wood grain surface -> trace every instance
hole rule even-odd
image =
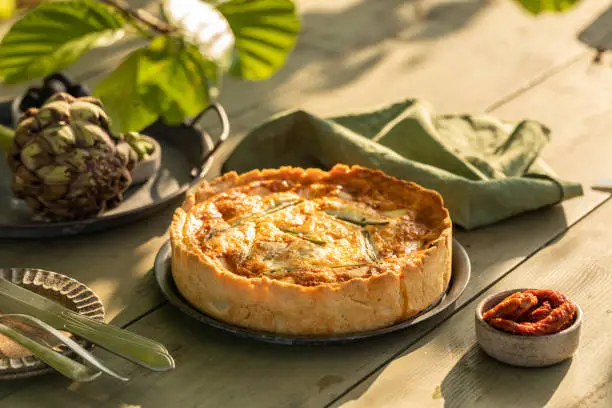
[[[455,21],[466,17],[444,1],[431,1],[423,3],[424,17],[417,20],[409,13],[400,14],[393,19],[405,18],[406,26],[395,24],[396,31],[378,25],[369,30],[371,49],[388,49],[375,65],[361,66],[355,76],[335,74],[348,68],[350,57],[363,45],[352,37],[341,41],[347,30],[355,31],[359,20],[383,11],[377,2],[358,2],[350,0],[332,3],[311,0],[298,2],[304,25],[303,40],[285,68],[270,80],[258,83],[243,83],[228,81],[223,97],[232,118],[233,137],[221,153],[227,154],[245,131],[280,109],[304,107],[322,115],[351,111],[392,102],[397,98],[417,96],[429,101],[442,112],[446,110],[484,111],[546,73],[552,72],[587,51],[574,37],[577,31],[597,16],[602,7],[599,1],[587,1],[573,12],[559,17],[534,20],[511,4],[474,1],[472,7],[482,8],[480,17],[464,24]],[[96,290],[105,302],[110,320],[121,314],[116,324],[123,324],[136,318],[160,302],[159,293],[148,276],[156,252],[164,240],[171,213],[170,209],[163,213],[122,229],[89,236],[48,241],[0,241],[0,266],[33,266],[50,269],[73,276]],[[97,50],[74,67],[75,75],[83,75],[93,69],[95,74],[87,83],[93,83],[138,43],[127,41],[116,46]],[[418,31],[440,30],[453,36],[442,36],[419,46],[421,51],[410,49],[410,42],[400,36],[407,25]],[[399,57],[427,55],[418,68],[400,64]],[[497,59],[496,48],[480,42],[496,36],[499,42],[507,45]],[[324,15],[338,19],[335,31],[320,22]],[[337,51],[332,53],[320,45],[333,41],[337,43]],[[519,115],[533,116],[538,111],[522,111]],[[133,4],[150,5],[151,1],[139,0]],[[450,68],[470,75],[453,75]],[[514,65],[516,61],[530,61],[521,67]],[[136,292],[138,296],[135,302],[130,295]],[[393,0],[394,7],[405,7]],[[354,9],[348,17],[342,14]],[[479,91],[468,91],[475,86]]]
[[[418,9],[410,2],[379,2],[363,0],[333,2],[309,0],[299,2],[305,32],[287,66],[268,82],[243,84],[230,80],[222,99],[232,118],[234,135],[225,152],[238,142],[243,132],[278,110],[300,107],[322,115],[344,113],[416,96],[430,101],[440,111],[491,112],[505,119],[539,119],[552,129],[552,141],[543,156],[563,178],[585,182],[585,196],[546,210],[534,212],[469,233],[458,230],[457,237],[466,247],[473,261],[473,279],[457,307],[467,304],[504,276],[511,279],[526,259],[538,260],[539,251],[583,217],[586,223],[609,195],[588,190],[588,185],[612,171],[608,158],[612,142],[607,136],[611,125],[612,70],[590,65],[590,51],[575,35],[607,9],[604,1],[585,1],[570,14],[533,19],[508,2],[462,1],[424,1]],[[165,239],[172,208],[151,219],[97,235],[48,241],[0,241],[0,265],[41,267],[68,274],[91,286],[103,299],[113,322],[165,343],[178,361],[175,372],[154,375],[98,350],[98,354],[133,380],[124,385],[105,378],[90,384],[71,384],[56,374],[40,379],[0,384],[0,406],[20,407],[39,406],[85,407],[90,406],[264,407],[325,406],[407,349],[430,338],[432,329],[470,332],[463,326],[448,327],[465,309],[452,318],[453,310],[415,329],[373,340],[339,347],[282,347],[241,340],[200,325],[164,303],[149,271],[156,252]],[[80,74],[93,83],[129,50],[133,43],[101,51],[96,60],[102,64],[84,61]],[[392,19],[392,23],[361,27],[375,16]],[[589,35],[603,38],[608,34],[604,24],[600,30]],[[403,404],[410,394],[401,394],[390,403]],[[357,394],[357,401],[369,394]]]
[[[424,407],[429,406],[462,407],[607,407],[612,406],[612,300],[608,294],[612,284],[612,230],[608,227],[612,216],[612,201],[608,201],[594,214],[581,221],[560,239],[543,250],[508,276],[466,305],[444,324],[413,345],[394,361],[372,374],[334,405],[346,407]],[[520,287],[539,288],[551,288],[565,294],[582,308],[584,315],[579,349],[572,359],[551,367],[530,369],[508,366],[487,356],[477,344],[474,328],[474,315],[478,302],[489,294]]]

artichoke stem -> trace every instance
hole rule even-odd
[[[12,143],[13,139],[15,133],[13,129],[7,127],[2,125],[0,125],[0,150],[7,152],[10,147]]]
[[[154,149],[152,144],[151,144],[146,141],[142,140],[132,144],[132,146],[136,151],[138,155],[140,160],[142,160],[146,158],[151,154],[152,154]]]

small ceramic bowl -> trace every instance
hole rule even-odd
[[[162,149],[159,143],[151,137],[144,135],[140,135],[146,140],[154,146],[153,152],[147,159],[143,160],[136,165],[132,172],[132,184],[135,185],[142,184],[152,177],[157,174],[161,166],[161,154]]]
[[[513,293],[523,291],[527,289],[513,289],[492,294],[479,303],[475,315],[475,325],[477,341],[483,350],[490,356],[500,361],[511,365],[525,367],[544,367],[559,363],[572,357],[578,347],[582,320],[582,311],[578,305],[575,319],[572,325],[560,332],[548,335],[536,336],[525,336],[510,334],[495,328],[483,320],[482,314]]]

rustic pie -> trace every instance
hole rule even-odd
[[[396,179],[380,171],[357,166],[336,165],[329,171],[288,167],[253,171],[240,175],[230,172],[210,182],[203,181],[185,200],[175,213],[170,230],[172,251],[172,274],[179,292],[195,307],[214,318],[243,327],[284,334],[323,335],[359,332],[389,326],[418,314],[441,297],[449,284],[451,272],[452,224],[440,194],[413,183]]]

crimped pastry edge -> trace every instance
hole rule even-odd
[[[172,255],[172,274],[179,291],[197,309],[217,319],[248,328],[285,334],[320,335],[352,333],[382,328],[412,317],[428,307],[443,294],[450,281],[452,252],[452,223],[439,194],[413,183],[397,179],[379,171],[357,166],[336,165],[328,172],[318,169],[304,169],[292,167],[251,171],[242,175],[230,172],[210,182],[203,181],[188,195],[181,207],[176,210],[170,228]],[[349,176],[356,174],[388,179],[418,194],[427,195],[435,207],[444,213],[444,229],[415,262],[406,264],[400,273],[388,272],[366,278],[357,277],[344,282],[324,283],[313,286],[304,286],[263,277],[247,278],[218,267],[208,256],[192,246],[183,229],[189,211],[197,202],[226,189],[260,179],[278,178],[318,180],[333,172],[342,172]]]

